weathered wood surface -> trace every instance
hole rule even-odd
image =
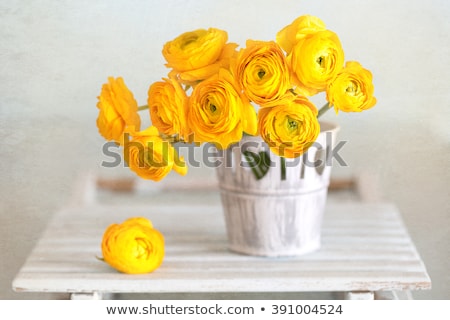
[[[412,290],[430,289],[431,283],[424,265],[410,238],[399,214],[395,207],[389,204],[352,203],[348,204],[335,204],[326,208],[323,227],[322,246],[320,250],[297,258],[264,258],[237,254],[228,250],[221,205],[185,206],[180,205],[114,206],[95,205],[68,208],[57,213],[13,282],[13,287],[16,291],[89,293],[142,292],[290,292]],[[128,275],[117,272],[95,257],[101,257],[100,245],[103,232],[109,224],[120,222],[131,216],[145,216],[152,220],[155,226],[166,236],[166,255],[162,266],[151,274],[139,275]]]

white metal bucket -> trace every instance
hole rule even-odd
[[[286,168],[284,174],[280,164],[281,158],[269,151],[271,164],[267,174],[260,180],[256,179],[243,153],[246,150],[256,153],[270,149],[259,137],[245,136],[239,144],[220,153],[221,165],[217,167],[217,172],[229,244],[229,248],[233,251],[250,255],[265,256],[296,256],[311,252],[320,248],[322,219],[326,201],[331,169],[331,152],[336,140],[336,135],[339,129],[338,125],[326,122],[321,122],[321,132],[315,144],[301,157],[294,159],[286,159]]]

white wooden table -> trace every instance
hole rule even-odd
[[[347,203],[328,205],[325,215],[322,248],[317,252],[295,258],[266,258],[246,256],[230,252],[227,248],[224,224],[220,204],[198,205],[192,204],[174,203],[170,204],[110,206],[96,204],[64,209],[56,214],[13,282],[13,289],[18,292],[50,292],[71,293],[73,298],[99,298],[106,293],[251,292],[346,292],[346,298],[373,298],[389,292],[431,289],[431,282],[424,265],[409,236],[398,211],[393,205],[381,203]],[[142,275],[128,275],[117,272],[95,257],[101,257],[100,245],[103,232],[109,224],[120,222],[131,216],[145,216],[152,220],[156,228],[164,234],[166,241],[166,255],[162,266],[153,273]]]

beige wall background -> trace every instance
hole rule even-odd
[[[363,171],[370,172],[378,177],[384,199],[395,203],[401,211],[414,242],[424,260],[433,282],[433,290],[413,294],[416,299],[450,299],[449,204],[450,158],[450,2],[443,0],[346,0],[208,1],[204,0],[126,1],[87,0],[69,1],[24,1],[2,0],[0,7],[0,299],[53,298],[49,295],[12,293],[11,283],[53,213],[68,201],[74,180],[86,170],[103,171],[100,164],[104,157],[101,152],[103,142],[96,130],[96,98],[108,75],[122,76],[140,104],[145,104],[148,86],[166,74],[161,53],[162,44],[185,31],[213,26],[229,31],[229,40],[244,45],[247,38],[266,40],[274,39],[276,32],[301,14],[313,14],[323,19],[328,27],[339,34],[348,60],[358,60],[373,72],[378,104],[374,109],[360,114],[327,114],[326,118],[338,121],[341,126],[340,139],[349,141],[341,153],[349,167],[335,167],[333,174],[347,176]],[[107,174],[128,174],[128,168],[108,169]]]

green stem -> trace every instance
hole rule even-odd
[[[255,162],[255,157],[256,159],[257,155],[253,153],[248,151],[244,151],[243,153],[246,159],[246,160],[250,165],[252,171],[254,175],[257,180],[261,179],[263,176],[259,170],[257,169],[259,169],[256,164],[259,162]],[[258,159],[259,161],[259,156]]]
[[[330,109],[331,109],[331,107],[328,101],[326,104],[319,109],[318,113],[317,118],[319,118]]]
[[[147,110],[148,109],[148,105],[142,105],[144,106],[139,106],[138,109],[138,111]]]
[[[259,153],[255,153],[247,150],[246,151],[242,151],[254,175],[257,180],[262,179],[267,173],[270,168],[270,156],[268,152],[269,151],[260,151]]]
[[[281,173],[281,180],[286,180],[286,161],[284,157],[280,157]]]

